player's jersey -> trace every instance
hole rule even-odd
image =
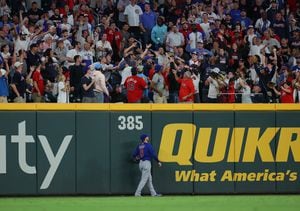
[[[135,152],[134,150],[133,157],[136,158],[137,158],[144,161],[147,160],[152,161],[150,160],[155,159],[158,163],[159,161],[157,157],[151,144],[147,143],[142,143],[137,146]]]

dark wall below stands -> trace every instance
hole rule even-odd
[[[154,185],[158,192],[166,194],[259,193],[300,193],[300,154],[300,110],[289,111],[269,110],[215,110],[205,111],[192,109],[188,110],[141,110],[137,109],[119,110],[16,110],[8,111],[0,108],[0,195],[37,195],[112,194],[134,194],[140,178],[139,166],[131,161],[131,153],[139,142],[139,136],[143,133],[149,134],[151,141],[163,164],[160,169],[153,161],[152,171]]]

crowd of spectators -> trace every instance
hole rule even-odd
[[[300,2],[296,0],[116,0],[45,0],[41,1],[19,0],[15,2],[0,0],[0,44],[1,48],[0,61],[0,103],[13,102],[50,102],[67,103],[71,102],[96,103],[110,102],[151,103],[300,103]]]

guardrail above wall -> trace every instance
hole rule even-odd
[[[0,110],[100,110],[143,110],[147,111],[166,110],[174,111],[193,110],[226,110],[230,111],[249,110],[274,110],[300,110],[300,104],[111,104],[81,103],[68,104],[48,103],[10,103],[8,104],[0,104]]]

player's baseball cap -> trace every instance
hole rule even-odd
[[[140,140],[143,141],[144,141],[146,137],[150,137],[146,134],[142,134],[140,137]]]

